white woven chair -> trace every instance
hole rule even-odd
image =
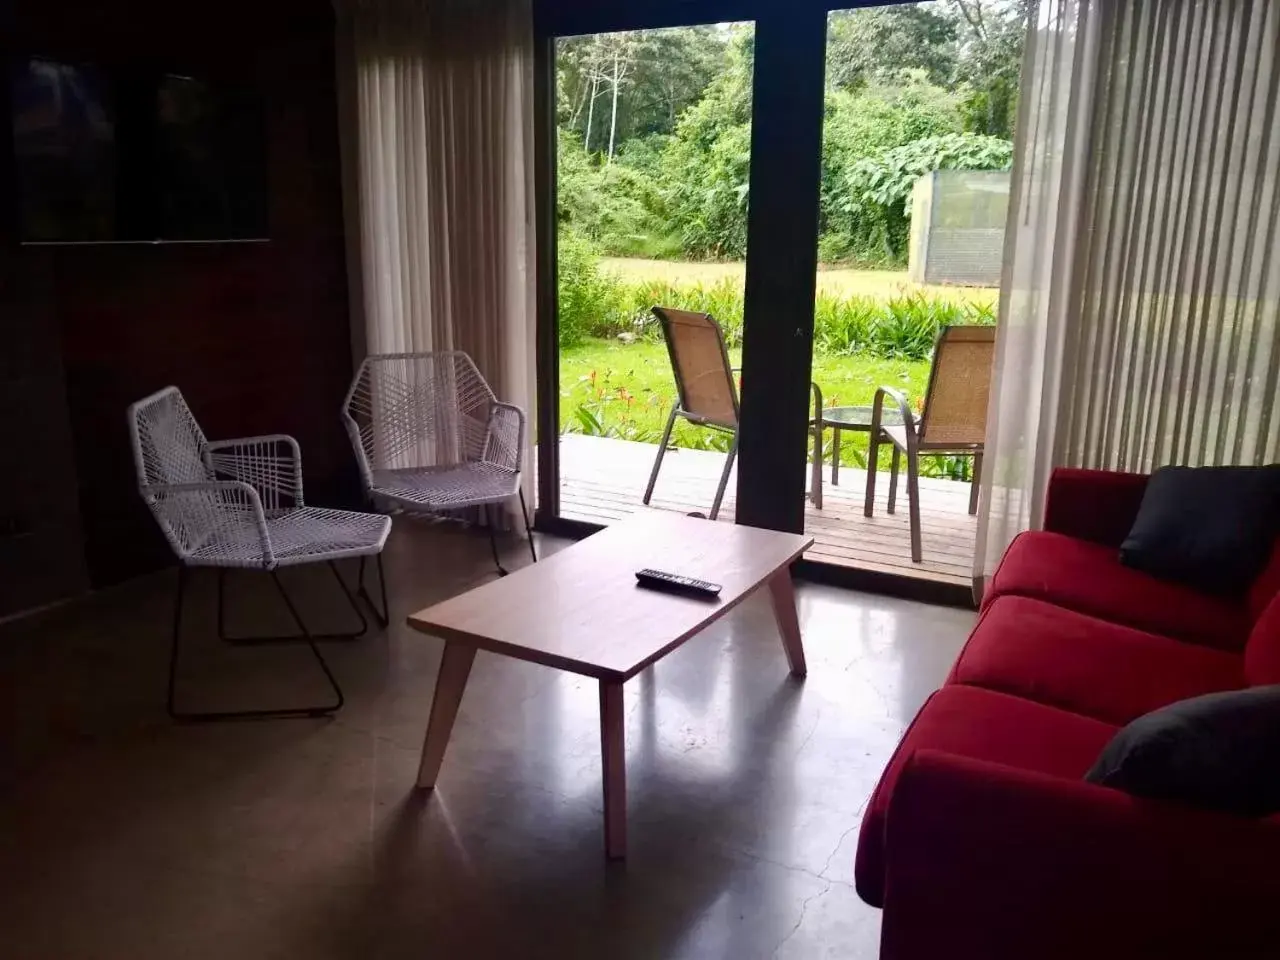
[[[488,528],[494,563],[505,576],[494,535],[497,518],[491,508],[518,498],[533,561],[537,559],[520,478],[526,424],[524,412],[515,405],[499,401],[466,352],[448,352],[372,355],[362,361],[346,397],[342,416],[358,462],[366,494],[377,510],[436,514],[473,507],[490,509]]]
[[[353,638],[367,631],[367,621],[333,561],[359,557],[361,591],[365,558],[376,555],[382,579],[381,553],[390,528],[390,519],[379,515],[309,507],[304,504],[299,444],[290,436],[272,435],[209,443],[177,388],[170,386],[129,406],[128,417],[139,490],[180,563],[170,656],[167,707],[176,719],[216,720],[240,717],[318,716],[337,711],[344,703],[342,691],[317,647],[315,639]],[[218,569],[218,634],[233,644],[304,640],[322,669],[337,700],[316,706],[193,713],[179,710],[174,700],[185,587],[189,568],[210,567]],[[224,629],[224,576],[228,568],[268,571],[300,632],[282,637],[228,637]],[[280,567],[326,562],[361,622],[358,633],[312,635],[276,572]],[[383,613],[377,618],[385,624],[386,580],[382,580]]]

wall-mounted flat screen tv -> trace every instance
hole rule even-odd
[[[17,234],[22,242],[198,241],[263,239],[269,235],[264,111],[253,90],[224,82],[146,67],[108,67],[33,57],[12,62],[9,80]]]
[[[21,237],[26,240],[111,240],[116,238],[116,123],[113,92],[105,75],[97,68],[34,59],[15,65],[10,86],[11,91],[16,203]]]

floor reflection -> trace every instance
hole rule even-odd
[[[405,614],[492,577],[486,540],[452,528],[397,522],[387,557],[393,619],[391,629],[357,643],[325,647],[348,692],[348,705],[335,721],[176,727],[163,714],[163,687],[172,577],[149,578],[32,621],[0,627],[0,701],[6,702],[6,791],[1,811],[0,915],[8,957],[491,957],[665,957],[874,956],[879,921],[851,890],[852,860],[860,809],[906,722],[945,675],[973,621],[973,614],[804,584],[798,589],[809,674],[803,682],[790,679],[768,602],[756,597],[626,685],[630,856],[623,866],[603,862],[597,683],[485,653],[478,656],[434,795],[412,791],[441,645],[402,626]],[[197,642],[185,681],[211,699],[251,682],[289,692],[308,683],[289,651],[227,652],[193,612]],[[272,618],[270,591],[244,577],[245,619]],[[306,616],[328,616],[327,585],[297,577]],[[212,593],[200,586],[192,603],[212,602]]]

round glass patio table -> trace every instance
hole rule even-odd
[[[833,433],[831,484],[838,485],[842,430],[870,432],[874,408],[870,405],[819,407],[817,415],[810,423],[814,433],[813,475],[810,496],[815,506],[821,510],[822,504],[821,484],[822,434],[825,429],[831,429]],[[895,403],[882,405],[881,426],[900,426],[904,423],[901,411]],[[815,389],[816,396],[821,396]]]

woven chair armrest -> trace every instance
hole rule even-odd
[[[290,505],[301,508],[304,504],[300,446],[294,437],[283,434],[269,434],[260,436],[239,438],[211,442],[205,445],[205,457],[210,468],[217,475],[249,483],[257,489],[266,509],[274,510]],[[288,498],[291,503],[283,503],[281,498]]]
[[[230,447],[247,446],[259,444],[284,443],[290,447],[295,457],[300,458],[300,448],[296,439],[290,435],[284,434],[267,434],[262,435],[206,442],[206,449],[212,451]]]
[[[484,462],[518,472],[521,469],[526,425],[525,412],[514,404],[496,401],[491,404],[484,458]]]
[[[879,432],[882,422],[882,415],[885,399],[889,398],[898,408],[908,437],[914,436],[917,431],[917,421],[904,394],[895,388],[882,386],[874,394],[871,429],[873,435]]]
[[[169,500],[190,501],[192,510],[203,511],[212,510],[217,514],[233,515],[251,512],[258,534],[263,557],[269,566],[274,566],[274,559],[263,506],[259,493],[252,484],[237,480],[214,480],[176,484],[154,484],[143,487],[141,491],[144,497],[153,504]]]

